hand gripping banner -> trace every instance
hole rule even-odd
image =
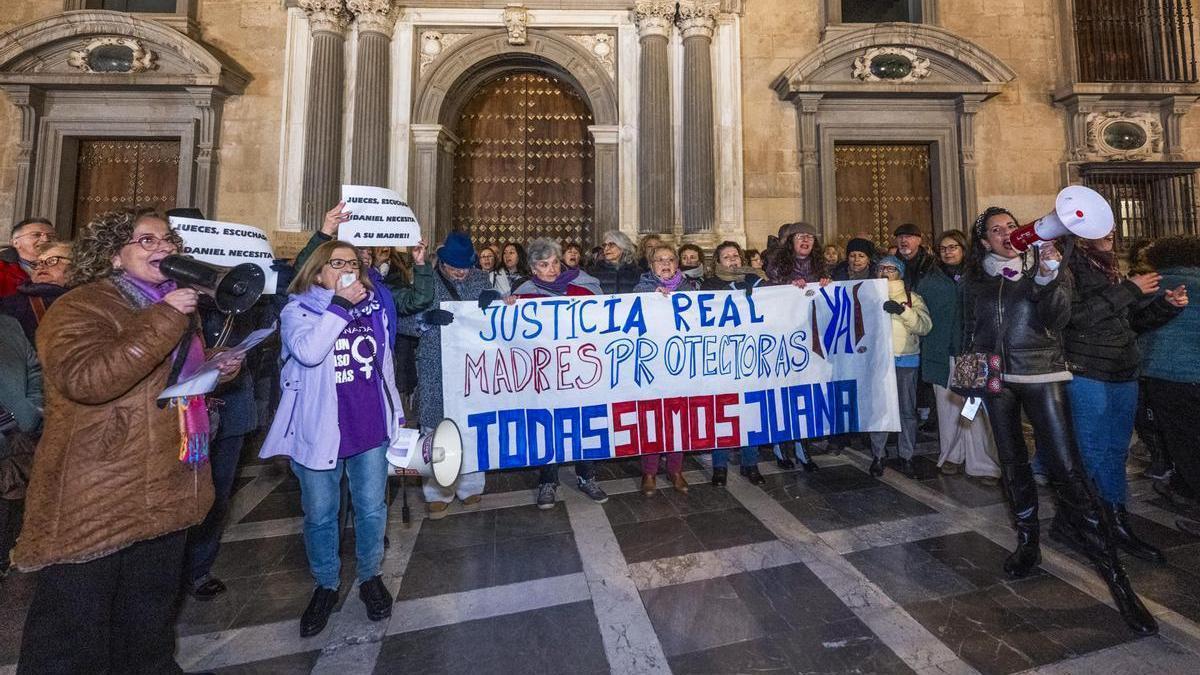
[[[474,302],[445,302],[441,306],[455,314],[454,322],[440,329],[445,417],[457,422],[463,434],[464,472],[535,466],[579,460],[599,460],[668,451],[695,451],[766,444],[852,432],[896,431],[900,428],[889,315],[882,310],[888,291],[882,279],[797,288],[786,286],[757,289],[749,296],[740,291],[559,297],[521,300],[510,306],[497,301],[483,311]]]

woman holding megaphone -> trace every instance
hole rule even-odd
[[[1052,241],[1024,253],[1015,248],[1010,235],[1019,228],[1016,218],[1006,209],[991,207],[982,213],[972,227],[964,297],[964,354],[981,354],[988,363],[999,364],[999,376],[990,371],[984,397],[1001,465],[1002,485],[1014,519],[1018,537],[1017,548],[1003,563],[1004,570],[1014,579],[1028,575],[1040,562],[1037,489],[1022,428],[1022,411],[1028,417],[1056,490],[1056,513],[1050,530],[1053,537],[1086,555],[1108,586],[1117,608],[1130,628],[1143,635],[1157,632],[1156,621],[1136,595],[1117,556],[1112,524],[1089,487],[1073,432],[1065,387],[1071,377],[1063,354],[1061,336],[1072,316],[1072,284],[1069,272],[1059,268],[1063,257]]]
[[[45,430],[33,461],[32,479],[27,490],[25,524],[12,558],[19,569],[39,571],[22,638],[18,673],[134,672],[176,673],[174,618],[184,559],[186,529],[204,519],[213,500],[211,474],[203,464],[207,457],[209,419],[203,396],[192,397],[175,406],[159,406],[158,397],[168,384],[197,370],[206,357],[196,326],[197,291],[179,288],[161,270],[163,260],[181,249],[182,242],[161,214],[151,209],[124,209],[99,215],[85,226],[73,248],[72,290],[53,302],[37,332],[38,351],[44,364]],[[241,359],[229,359],[219,366],[224,380],[236,376]]]

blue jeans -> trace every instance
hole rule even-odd
[[[1107,382],[1076,376],[1067,386],[1076,439],[1087,474],[1096,485],[1099,495],[1104,501],[1115,504],[1124,504],[1126,500],[1126,462],[1132,434],[1138,395],[1137,381],[1121,382]]]
[[[550,484],[558,484],[558,476],[560,465],[556,463],[542,466],[539,471],[539,485]],[[584,460],[574,462],[576,474],[579,479],[586,481],[591,480],[594,476],[594,461]]]
[[[384,538],[387,514],[386,491],[388,470],[385,444],[345,460],[338,460],[334,468],[327,470],[311,470],[293,461],[290,466],[300,482],[302,507],[304,512],[304,540],[311,573],[319,586],[330,589],[338,589],[340,573],[338,513],[341,501],[340,482],[344,472],[348,477],[351,502],[353,507],[358,581],[365,581],[379,574],[384,551]]]
[[[740,464],[743,469],[747,469],[757,464],[759,460],[759,450],[757,446],[746,446],[740,448]],[[712,468],[726,468],[728,465],[728,461],[730,450],[726,449],[717,449],[712,451]]]

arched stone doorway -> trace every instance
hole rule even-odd
[[[591,242],[594,225],[594,151],[589,129],[594,119],[588,104],[570,83],[548,71],[518,68],[497,75],[479,85],[467,99],[454,129],[459,140],[454,161],[452,228],[469,232],[477,246],[510,241],[525,242],[535,237],[547,237],[564,242]]]
[[[456,174],[461,138],[457,129],[465,108],[486,84],[516,72],[536,73],[557,81],[559,86],[577,96],[592,118],[583,127],[591,144],[591,218],[588,227],[577,230],[585,247],[595,242],[599,232],[617,228],[618,199],[618,111],[615,82],[580,46],[562,35],[530,29],[526,45],[509,45],[506,31],[488,32],[461,40],[445,51],[422,77],[414,89],[412,125],[412,169],[409,175],[409,198],[427,239],[440,242],[453,226],[455,216]]]

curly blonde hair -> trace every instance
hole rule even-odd
[[[152,217],[168,222],[156,208],[135,206],[102,213],[94,217],[81,231],[72,248],[73,267],[69,284],[75,286],[110,277],[116,272],[111,261],[131,239],[138,223],[142,218]],[[168,238],[180,251],[183,247],[182,238],[173,230],[169,230]]]

